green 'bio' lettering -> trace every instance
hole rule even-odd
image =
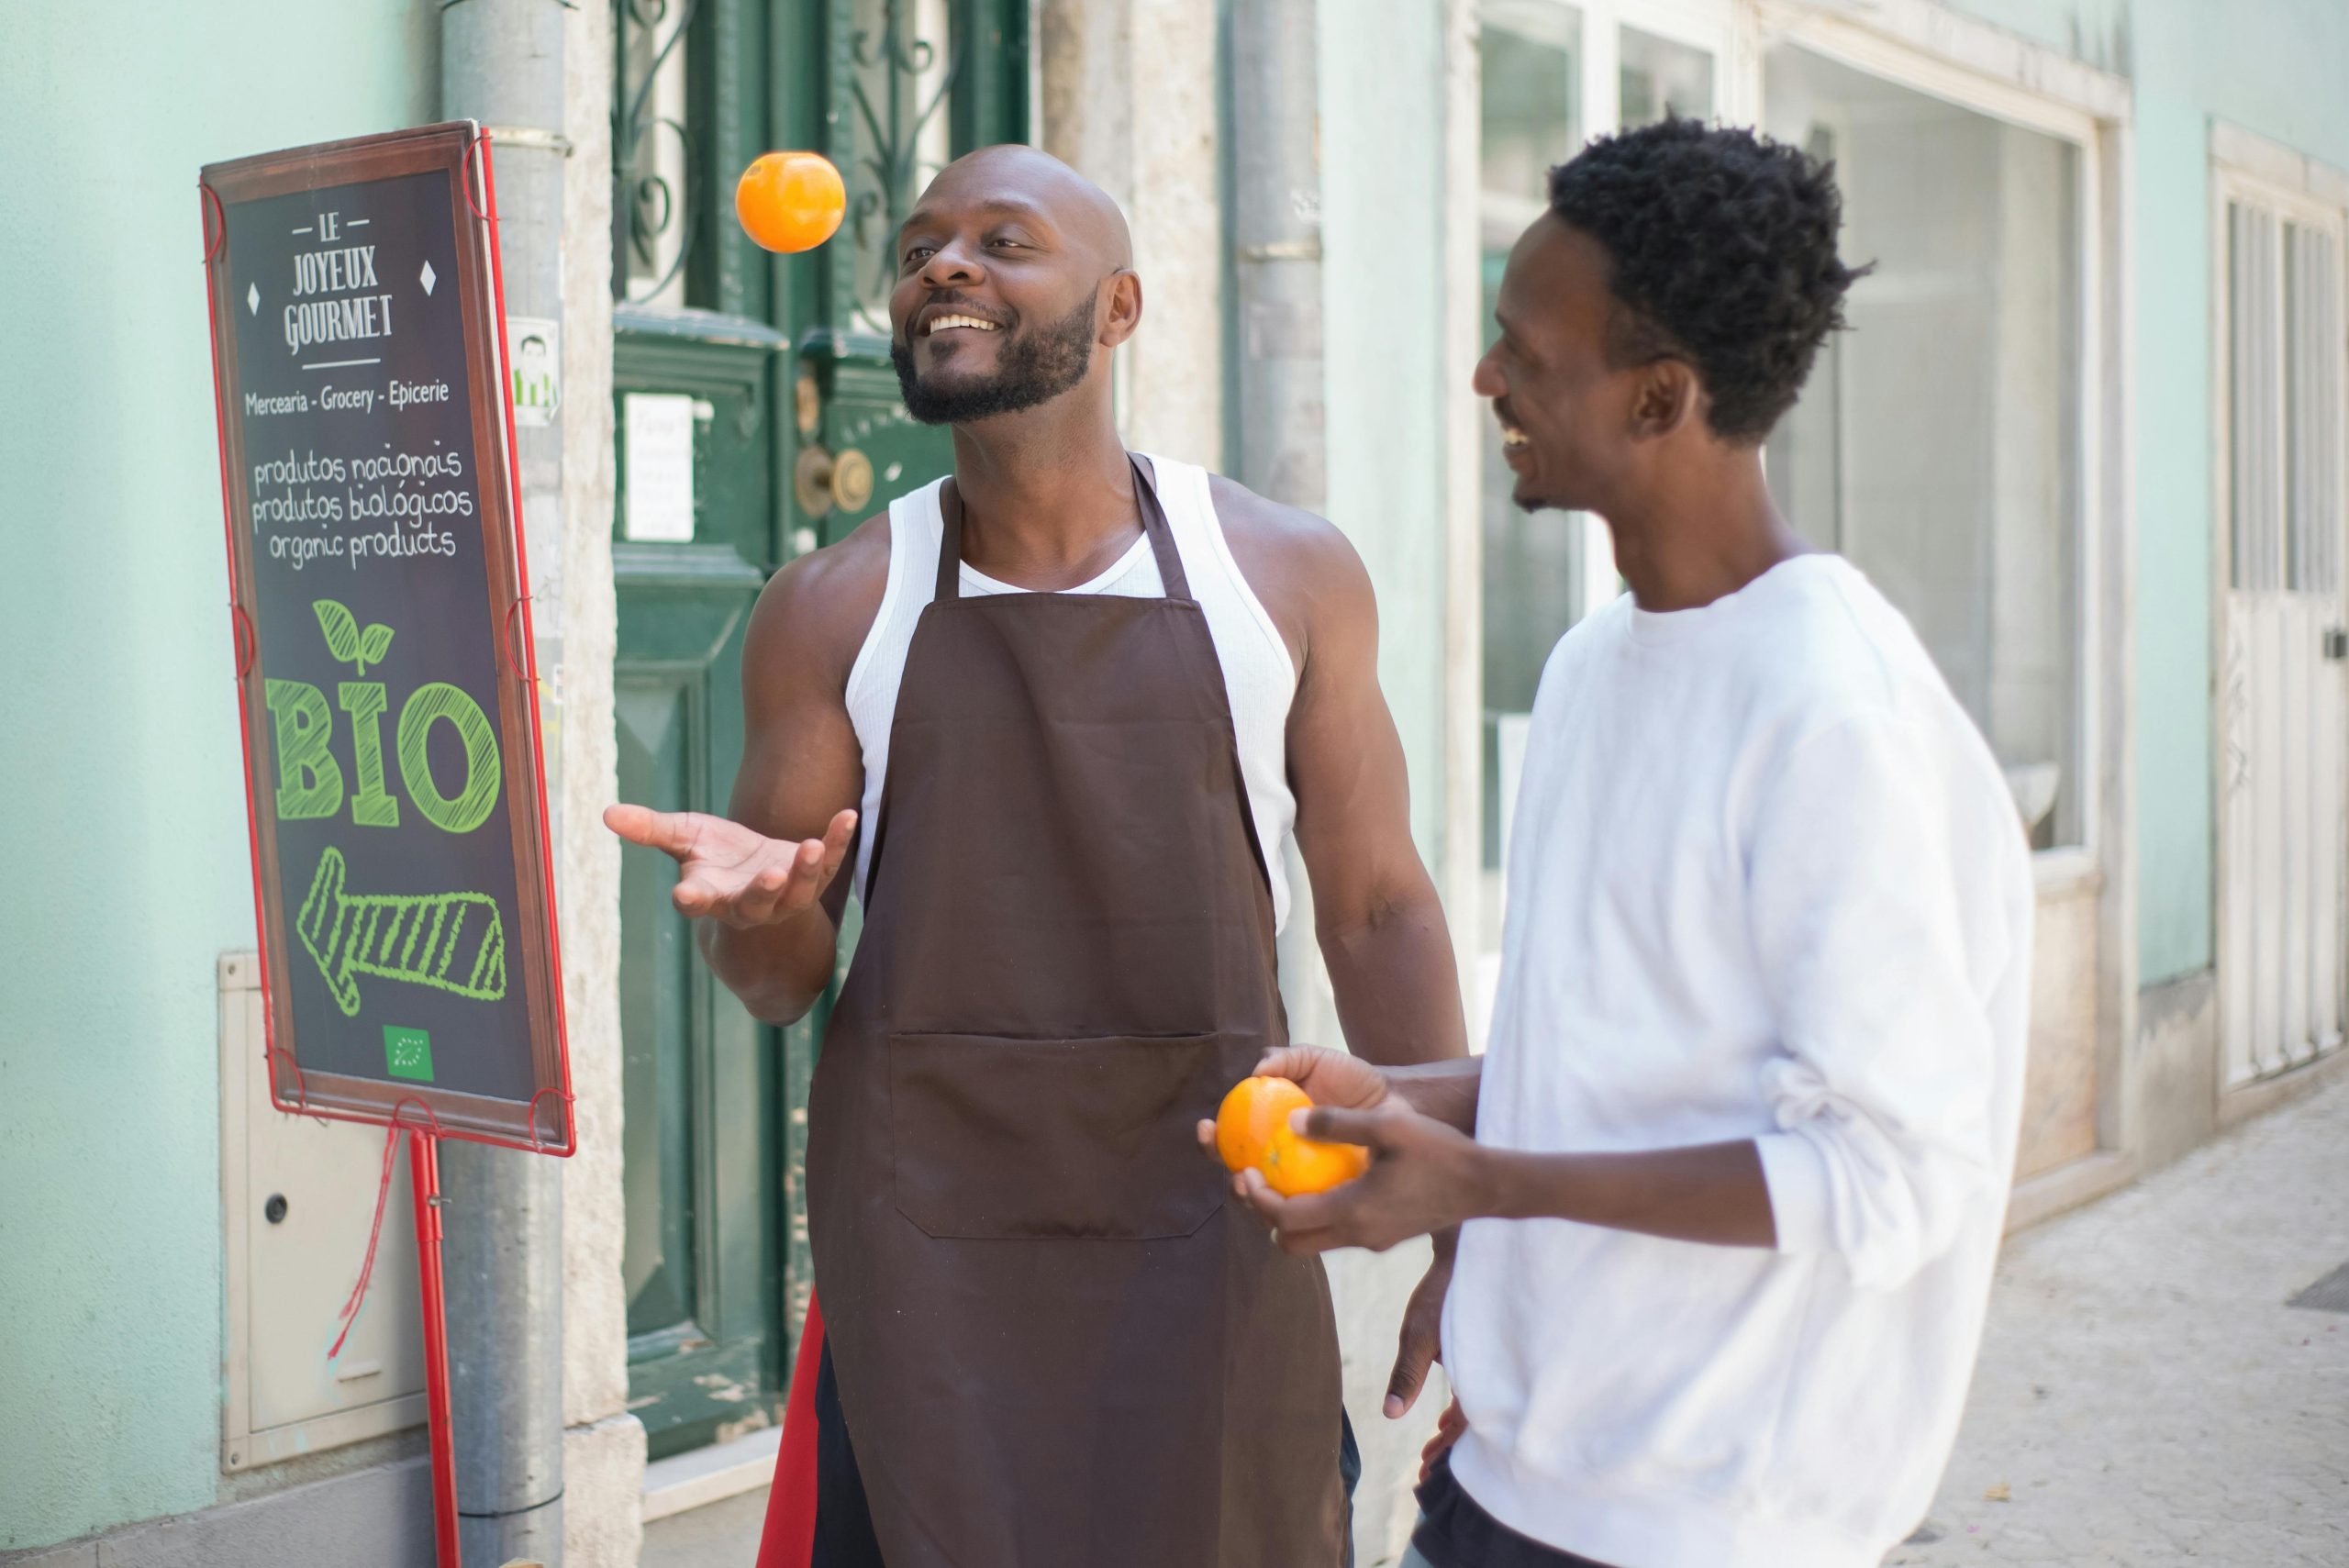
[[[362,826],[396,827],[399,820],[398,802],[385,792],[380,717],[389,707],[384,685],[378,682],[343,682],[338,687],[339,706],[351,717],[359,788],[351,811],[354,822]]]
[[[447,832],[466,833],[483,825],[493,810],[502,784],[502,769],[494,729],[480,706],[463,690],[447,683],[433,682],[419,687],[404,704],[397,728],[396,747],[403,781],[413,802],[429,820]],[[466,753],[466,773],[462,790],[453,798],[441,793],[432,774],[427,746],[432,723],[444,718],[454,724]]]
[[[328,749],[332,720],[322,693],[309,683],[272,678],[265,681],[266,703],[274,718],[279,775],[276,811],[282,819],[306,819],[330,817],[340,810],[345,791],[341,769]]]

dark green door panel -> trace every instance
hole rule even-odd
[[[629,1174],[624,1271],[630,1335],[642,1336],[691,1321],[696,1305],[693,1175],[687,1168],[693,1116],[692,1027],[693,951],[688,929],[667,905],[677,870],[668,856],[623,845],[620,917],[628,936],[621,951],[625,1166]],[[617,687],[619,795],[662,810],[678,809],[693,797],[688,762],[691,695],[684,683],[631,680]]]
[[[724,812],[741,752],[740,651],[744,626],[768,575],[941,473],[952,461],[947,435],[907,419],[888,357],[885,317],[896,226],[935,168],[970,147],[1025,138],[1027,56],[1025,0],[614,0],[614,369],[618,495],[628,495],[627,398],[640,393],[692,399],[694,523],[690,542],[629,540],[623,500],[612,522],[618,624],[616,718],[621,797],[663,808]],[[621,965],[630,1398],[658,1456],[777,1419],[812,1283],[802,1192],[807,1089],[827,1008],[786,1030],[758,1025],[708,973],[669,899],[676,871],[664,855],[623,849]],[[804,257],[770,257],[748,241],[731,217],[733,181],[758,152],[794,146],[826,150],[848,183],[850,217],[833,242]],[[871,462],[872,491],[851,507],[795,476],[852,450]],[[843,973],[858,919],[852,906],[842,946]]]
[[[781,1075],[771,1038],[698,962],[690,926],[669,902],[676,870],[667,855],[626,845],[622,850],[621,975],[625,1090],[626,1272],[632,1396],[656,1452],[704,1442],[724,1427],[771,1414],[769,1394],[780,1385],[774,1357],[777,1250],[769,1239],[785,1218],[773,1109]],[[741,725],[739,672],[743,632],[763,576],[727,550],[691,553],[619,545],[614,553],[622,576],[615,695],[620,795],[664,809],[701,809],[722,785],[713,775],[715,760],[740,754]]]

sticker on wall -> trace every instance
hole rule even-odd
[[[507,317],[507,362],[510,368],[514,417],[518,427],[543,428],[552,425],[561,402],[560,323],[554,319],[513,316]]]

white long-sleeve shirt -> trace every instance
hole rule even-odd
[[[1954,1440],[1976,1352],[2015,1150],[2027,1031],[2033,884],[2016,808],[1988,749],[1905,621],[1847,562],[1816,554],[1785,562],[1736,594],[1694,611],[1652,615],[1622,596],[1566,635],[1548,662],[1535,706],[1510,848],[1503,973],[1480,1095],[1479,1140],[1534,1151],[1637,1151],[1753,1139],[1760,1149],[1778,1238],[1776,1251],[1678,1242],[1559,1220],[1475,1220],[1464,1229],[1443,1328],[1447,1364],[1468,1420],[1453,1471],[1471,1498],[1520,1534],[1621,1568],[1873,1568],[1929,1507]]]

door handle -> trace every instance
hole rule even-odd
[[[794,466],[794,494],[802,510],[810,517],[822,517],[836,506],[845,511],[859,511],[871,500],[874,488],[874,471],[869,457],[852,447],[834,455],[820,444],[812,441],[802,447]]]
[[[2342,661],[2349,658],[2349,630],[2334,626],[2324,632],[2322,641],[2323,657],[2331,661]]]

